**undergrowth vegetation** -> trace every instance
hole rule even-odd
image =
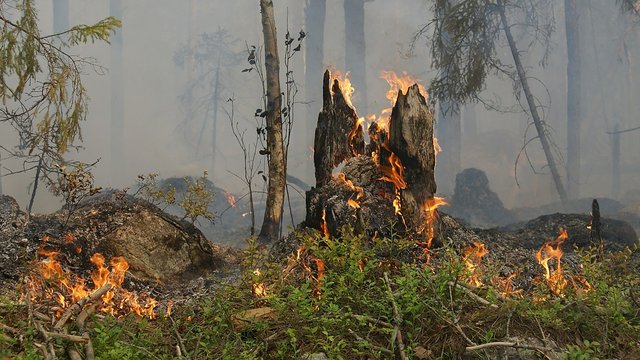
[[[161,313],[156,320],[140,319],[133,315],[122,318],[95,315],[90,326],[93,345],[98,359],[171,359],[181,353],[184,358],[205,359],[303,358],[309,354],[323,353],[330,359],[408,358],[412,359],[461,358],[498,358],[502,356],[519,356],[523,358],[594,359],[640,357],[639,277],[631,265],[632,252],[606,253],[597,248],[580,252],[584,277],[592,287],[587,291],[569,291],[562,296],[553,296],[543,282],[537,282],[530,292],[514,296],[505,296],[490,285],[473,288],[466,285],[469,274],[460,255],[449,249],[438,250],[430,264],[410,258],[415,249],[413,242],[401,239],[371,239],[348,232],[340,239],[327,239],[315,233],[299,231],[297,236],[301,246],[289,256],[278,261],[268,260],[267,251],[252,241],[243,256],[243,275],[233,284],[219,286],[212,295],[175,308],[169,317]],[[2,298],[0,302],[0,358],[35,359],[41,356],[34,344],[35,329],[29,323],[24,305],[18,302],[17,298]],[[483,284],[491,284],[490,279],[482,278]],[[489,270],[493,264],[482,264]]]

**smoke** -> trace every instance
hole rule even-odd
[[[262,38],[258,0],[202,1],[139,0],[124,2],[123,29],[123,85],[121,91],[124,97],[124,163],[114,164],[110,156],[111,111],[110,46],[103,44],[91,44],[72,50],[79,55],[93,58],[106,69],[101,75],[86,68],[85,85],[90,98],[88,118],[82,129],[84,150],[68,156],[90,162],[101,159],[94,171],[97,184],[106,187],[126,187],[134,185],[137,174],[156,172],[162,177],[197,175],[207,169],[215,185],[240,195],[247,191],[234,175],[242,172],[243,157],[232,133],[225,110],[231,110],[225,99],[235,98],[235,121],[247,131],[247,140],[252,142],[256,127],[255,110],[261,107],[261,86],[255,72],[243,73],[248,64],[243,60],[221,68],[225,74],[215,144],[216,168],[210,169],[212,152],[211,129],[202,112],[195,111],[191,118],[180,98],[186,93],[189,77],[188,66],[178,66],[175,61],[176,52],[190,43],[190,31],[209,34],[223,28],[237,41],[234,46],[240,54],[250,45],[260,45]],[[621,189],[612,189],[611,162],[611,137],[606,134],[616,123],[622,129],[638,126],[637,82],[632,77],[637,71],[637,30],[626,15],[618,15],[618,8],[610,4],[594,4],[582,15],[583,86],[582,171],[581,196],[620,196],[636,188],[640,169],[638,132],[621,135]],[[475,167],[485,170],[494,189],[508,208],[539,205],[557,200],[540,150],[534,141],[527,149],[536,175],[523,156],[516,168],[520,185],[516,185],[515,160],[521,148],[529,120],[527,114],[490,111],[481,104],[463,107],[462,168]],[[366,57],[362,59],[366,72],[368,104],[361,104],[356,88],[354,104],[375,113],[388,106],[386,97],[387,83],[378,77],[381,70],[406,71],[427,85],[436,72],[431,66],[428,50],[420,40],[411,55],[406,54],[413,34],[433,17],[426,2],[419,0],[365,2]],[[559,23],[553,36],[548,64],[543,68],[539,66],[540,52],[524,53],[523,57],[531,78],[539,79],[532,88],[538,98],[560,154],[566,153],[566,54],[563,25]],[[304,124],[307,113],[318,114],[320,102],[304,104],[304,57],[301,51],[291,59],[291,69],[300,85],[289,160],[289,173],[311,184],[314,176],[307,165],[312,155],[304,132],[315,127]],[[342,1],[328,0],[325,30],[324,63],[345,71],[345,22]],[[279,45],[283,50],[286,28],[294,35],[304,28],[304,1],[289,0],[275,3]],[[70,25],[95,22],[109,15],[109,3],[105,1],[70,0]],[[482,97],[500,100],[503,108],[517,106],[511,82],[491,77]],[[28,185],[33,174],[2,177],[2,191],[16,198],[24,208],[28,201]],[[52,30],[52,2],[38,1],[40,28],[45,33]],[[35,210],[43,212],[57,209],[60,202],[40,191]],[[184,136],[185,122],[197,131],[204,129],[202,150],[194,154],[194,137]],[[6,146],[14,146],[11,134],[1,123],[0,141]],[[2,167],[18,168],[20,163],[3,159]],[[556,1],[556,19],[562,19],[562,1]],[[504,62],[511,63],[505,48]],[[262,180],[258,177],[257,188],[263,187]],[[440,143],[444,151],[448,151],[447,143]]]

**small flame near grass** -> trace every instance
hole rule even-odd
[[[61,315],[63,310],[91,294],[105,285],[110,284],[112,288],[101,297],[102,302],[98,307],[99,311],[118,317],[133,313],[139,316],[154,319],[156,316],[155,309],[159,303],[147,294],[139,295],[126,290],[121,287],[130,264],[122,257],[112,257],[109,263],[110,268],[106,265],[106,259],[101,253],[95,253],[90,259],[95,268],[91,273],[92,287],[88,287],[85,283],[85,279],[78,275],[65,271],[57,258],[59,251],[42,249],[37,251],[37,255],[42,257],[28,278],[29,287],[27,295],[34,302],[39,302],[45,300],[54,300],[58,305],[57,316]]]

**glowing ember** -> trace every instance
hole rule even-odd
[[[567,286],[567,281],[562,273],[561,258],[563,255],[562,244],[567,240],[568,236],[566,230],[562,229],[559,235],[556,239],[545,243],[536,254],[536,258],[545,270],[545,278],[550,290],[557,295],[561,295],[563,290]],[[556,269],[552,274],[549,265],[549,260],[556,259]]]
[[[476,241],[475,240],[473,246],[469,245],[464,251],[463,259],[469,274],[469,278],[467,280],[468,284],[472,286],[478,287],[483,285],[482,281],[479,280],[481,274],[478,270],[478,266],[480,265],[482,259],[488,252],[484,244]]]
[[[226,197],[227,201],[231,207],[236,207],[236,201],[234,195],[230,194],[226,192],[224,192],[224,196]]]
[[[157,301],[146,295],[139,296],[126,290],[121,287],[129,266],[126,260],[121,257],[113,257],[110,262],[111,270],[105,266],[105,259],[103,255],[98,253],[94,254],[90,260],[97,268],[90,273],[93,284],[92,290],[86,286],[85,279],[64,271],[61,265],[56,259],[58,252],[47,250],[40,250],[36,253],[45,258],[37,263],[37,273],[32,273],[29,278],[30,288],[28,294],[34,302],[43,299],[50,299],[59,304],[62,309],[66,308],[86,297],[107,284],[113,286],[101,297],[102,303],[98,306],[99,311],[116,316],[122,316],[133,312],[140,316],[155,318],[154,309],[157,305]],[[60,311],[57,315],[61,315]]]

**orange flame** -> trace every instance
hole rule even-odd
[[[561,295],[563,290],[567,286],[567,281],[562,273],[561,258],[563,255],[562,244],[567,240],[568,235],[565,229],[561,229],[559,236],[555,239],[545,243],[538,251],[536,254],[536,258],[545,270],[545,278],[550,289],[555,295]],[[556,270],[552,274],[549,265],[549,260],[556,259]]]
[[[360,204],[358,202],[364,195],[364,188],[354,185],[352,181],[346,178],[344,173],[339,173],[336,179],[341,183],[346,186],[350,189],[357,192],[355,199],[351,198],[348,199],[347,202],[348,205],[354,208],[360,208]]]
[[[28,296],[37,301],[41,292],[45,299],[52,299],[64,309],[84,298],[108,283],[112,285],[111,289],[101,297],[102,303],[99,307],[99,311],[115,315],[124,315],[129,312],[133,312],[141,316],[152,318],[156,317],[154,309],[157,305],[157,301],[146,295],[141,297],[126,290],[121,287],[129,266],[126,260],[122,257],[115,257],[110,260],[111,270],[105,267],[105,259],[103,255],[98,253],[94,254],[90,260],[96,267],[91,274],[93,289],[87,287],[83,278],[65,272],[60,263],[55,259],[59,252],[48,250],[39,250],[37,254],[46,257],[37,264],[38,274],[33,274],[29,277],[31,286]],[[113,300],[119,299],[118,306]],[[72,283],[71,278],[76,278]],[[58,316],[62,313],[58,312]]]
[[[253,283],[252,286],[252,292],[255,296],[259,298],[263,298],[267,296],[267,289],[265,284],[261,282],[257,283]],[[261,273],[259,269],[253,270],[253,274],[257,277],[261,277]]]
[[[326,220],[326,210],[324,209],[323,208],[322,215],[321,230],[324,237],[329,238],[330,236],[329,229],[328,231],[328,226]]]
[[[522,297],[523,289],[514,289],[513,283],[513,279],[517,276],[517,272],[515,272],[506,277],[496,277],[491,280],[492,284],[497,288],[499,294],[504,297],[508,297],[515,296]]]
[[[423,232],[426,228],[426,250],[430,249],[435,234],[434,225],[435,221],[438,207],[444,205],[448,205],[444,198],[440,197],[434,197],[427,199],[423,205],[423,212],[425,220],[422,227],[419,232]]]
[[[337,80],[346,102],[349,106],[355,109],[352,103],[351,98],[355,90],[349,78],[351,72],[346,72],[343,79],[342,73],[337,70],[331,70],[331,76],[332,80]],[[332,85],[330,87],[332,90]]]
[[[479,279],[481,275],[478,270],[478,267],[482,259],[488,252],[483,243],[476,241],[474,241],[473,245],[469,245],[469,246],[465,248],[463,258],[464,262],[469,274],[469,277],[467,281],[469,285],[479,287],[483,285],[482,281]]]
[[[231,207],[236,207],[236,201],[234,195],[230,194],[226,192],[224,192],[224,196],[226,197],[227,201]]]
[[[397,100],[398,92],[401,91],[405,94],[407,93],[409,87],[418,83],[419,91],[427,100],[428,98],[428,94],[425,87],[420,82],[420,80],[410,76],[405,72],[403,71],[401,76],[398,76],[395,72],[382,70],[381,73],[381,78],[385,80],[389,85],[389,89],[386,94],[386,96],[390,103],[390,107],[383,109],[378,117],[376,121],[380,127],[388,131],[391,112]]]

